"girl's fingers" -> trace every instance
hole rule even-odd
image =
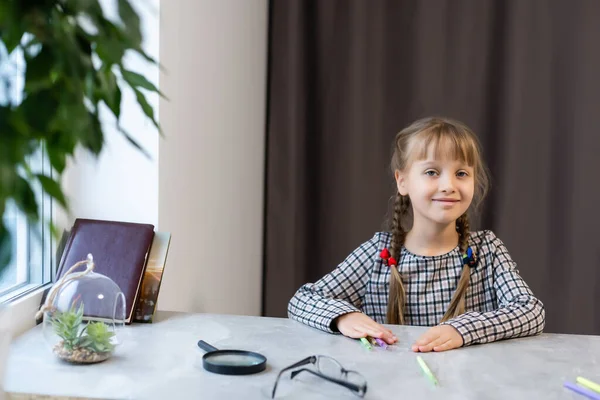
[[[384,340],[388,344],[392,344],[397,342],[397,338],[389,330],[384,328],[380,325],[376,324],[374,325],[370,324],[368,325],[364,325],[361,327],[367,335]]]
[[[371,336],[375,338],[382,338],[384,335],[383,331],[368,325],[363,324],[356,328],[357,330],[361,330],[367,335]]]
[[[395,337],[391,337],[385,336],[381,339],[384,341],[388,344],[390,345],[395,343],[399,340]]]
[[[444,343],[440,345],[433,347],[433,351],[437,352],[442,351],[444,351],[452,349],[456,347],[453,342],[451,338]]]
[[[367,336],[367,332],[366,334],[363,329],[357,327],[353,327],[348,330],[349,331],[344,332],[344,335],[349,337],[357,339],[362,337],[366,337]]]
[[[349,318],[355,317],[354,321],[346,321],[342,324],[338,323],[338,328],[342,334],[348,337],[356,339],[369,336],[383,340],[388,344],[393,344],[398,341],[397,337],[388,329],[369,318],[364,316],[366,318],[356,318],[362,315],[358,314]]]
[[[431,329],[427,331],[420,337],[418,339],[415,343],[415,345],[420,346],[424,346],[430,343],[439,337],[439,333]]]
[[[389,344],[391,344],[396,343],[398,340],[396,336],[389,330],[388,329],[384,329],[384,334],[381,338]]]
[[[393,334],[391,330],[386,328],[382,325],[378,323],[373,320],[371,320],[366,323],[363,325],[369,326],[372,328],[380,331],[391,336],[393,336]]]
[[[419,351],[422,352],[429,352],[433,350],[436,346],[440,346],[448,341],[448,337],[438,337],[426,345],[420,346],[419,347]]]

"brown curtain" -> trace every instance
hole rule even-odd
[[[547,306],[547,332],[600,333],[600,173],[600,0],[504,0],[494,1],[472,0],[325,0],[272,0],[270,14],[269,92],[265,222],[264,315],[285,317],[288,300],[302,283],[316,280],[333,269],[351,250],[383,228],[394,186],[388,169],[391,145],[395,133],[418,117],[442,115],[462,120],[478,133],[494,180],[477,228],[493,230],[505,243],[533,291]]]

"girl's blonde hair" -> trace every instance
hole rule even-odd
[[[440,117],[431,117],[415,121],[396,135],[391,163],[392,174],[396,171],[405,171],[414,161],[425,159],[432,148],[436,158],[447,156],[471,166],[474,171],[475,188],[472,205],[476,208],[480,205],[489,188],[489,175],[483,162],[479,143],[474,133],[465,125],[460,122]],[[399,262],[400,253],[408,230],[412,224],[412,210],[410,198],[397,192],[391,221],[392,239],[390,253]],[[390,288],[386,322],[390,324],[404,324],[405,291],[401,276],[396,266],[391,265]],[[465,298],[470,279],[470,266],[465,263],[455,292],[448,308],[441,322],[455,317],[465,312]],[[468,213],[471,207],[456,221],[461,254],[466,254],[470,232]]]

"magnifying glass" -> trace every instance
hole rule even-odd
[[[267,358],[258,353],[240,350],[219,350],[200,339],[198,346],[207,353],[203,355],[203,366],[207,371],[219,374],[230,375],[243,375],[252,374],[265,371]]]

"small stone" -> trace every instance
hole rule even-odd
[[[68,362],[76,364],[88,364],[101,362],[106,360],[111,357],[111,352],[107,352],[97,353],[88,349],[78,347],[71,350],[67,350],[64,346],[64,342],[60,340],[53,348],[53,352],[61,359]]]

